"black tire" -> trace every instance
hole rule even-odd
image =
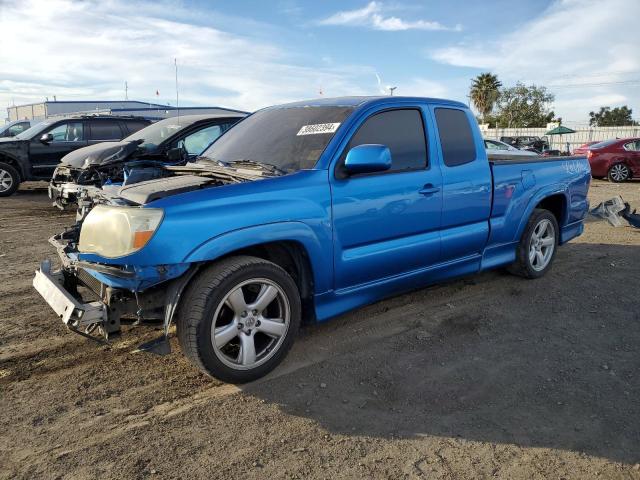
[[[524,232],[518,245],[516,253],[516,260],[508,269],[510,273],[530,279],[539,278],[546,274],[551,267],[557,251],[559,236],[559,228],[556,218],[550,211],[543,209],[535,209],[530,217]],[[530,249],[534,240],[533,237],[536,228],[545,221],[549,221],[553,229],[553,247],[549,257],[543,268],[537,268],[532,262],[530,258]]]
[[[6,163],[0,162],[0,197],[7,197],[13,194],[18,188],[20,184],[20,177],[19,173],[15,167]],[[6,187],[9,182],[8,188]]]
[[[299,291],[294,281],[289,274],[276,264],[259,258],[247,256],[235,256],[218,261],[197,274],[187,287],[178,308],[176,324],[178,337],[181,348],[188,359],[204,372],[211,376],[228,383],[246,383],[260,378],[275,368],[284,358],[293,344],[301,322],[301,303]],[[273,349],[266,348],[263,363],[251,368],[245,367],[239,364],[235,367],[228,365],[230,357],[225,357],[221,350],[213,347],[212,330],[215,326],[216,315],[229,305],[223,301],[244,282],[250,282],[255,279],[266,280],[280,288],[277,299],[279,304],[286,301],[280,298],[280,294],[284,295],[290,312],[288,326],[284,334]],[[258,334],[260,322],[256,321],[253,340]],[[238,331],[236,342],[240,342],[243,331]],[[238,359],[242,356],[239,349]]]
[[[622,163],[618,163],[611,166],[608,171],[607,176],[608,180],[615,183],[620,183],[628,180],[631,176],[631,172],[629,168],[626,164]]]

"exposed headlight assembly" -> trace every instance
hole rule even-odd
[[[162,221],[164,210],[151,208],[122,207],[99,205],[92,209],[82,224],[78,248],[81,253],[94,253],[104,257],[111,258],[121,257],[130,254],[139,250],[147,244]]]

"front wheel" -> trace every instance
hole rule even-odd
[[[511,273],[531,279],[538,278],[544,275],[550,268],[556,252],[559,238],[559,229],[557,221],[555,217],[550,211],[543,209],[535,209],[529,220],[519,244],[517,248],[516,261],[508,268]]]
[[[610,167],[608,174],[608,179],[613,182],[618,183],[623,182],[630,178],[631,172],[627,165],[622,163],[618,163]]]
[[[207,374],[229,383],[245,383],[264,376],[282,361],[293,343],[301,321],[301,302],[297,286],[291,277],[277,264],[255,257],[239,256],[225,259],[212,265],[195,277],[185,293],[178,312],[177,327],[179,342],[184,353],[192,362]]]
[[[18,189],[20,182],[20,177],[18,171],[11,165],[4,163],[0,162],[0,197],[6,197],[11,195]]]

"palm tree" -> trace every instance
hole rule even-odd
[[[497,76],[490,73],[482,73],[472,80],[472,84],[470,90],[470,98],[478,112],[481,114],[483,122],[485,122],[486,118],[493,109],[499,95],[499,89],[502,85]]]

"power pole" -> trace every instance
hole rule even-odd
[[[397,89],[397,86],[393,86],[395,87],[388,87],[390,96],[393,96],[394,91]]]
[[[128,84],[126,80],[125,80],[124,84],[125,90],[125,100],[128,100]]]
[[[176,95],[176,104],[178,120],[180,115],[179,104],[178,82],[178,75],[177,58],[174,58],[175,71],[175,75]]]

